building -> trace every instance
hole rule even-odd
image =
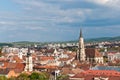
[[[107,53],[108,57],[108,61],[113,62],[111,61],[120,60],[120,52],[109,52]]]
[[[0,76],[6,76],[7,78],[14,77],[15,77],[22,73],[24,70],[25,65],[22,63],[16,63],[8,62],[4,62],[0,68]]]
[[[77,60],[81,61],[85,61],[86,59],[86,57],[84,45],[84,40],[82,36],[82,30],[80,30],[80,31],[79,44],[77,53],[76,58]]]
[[[120,80],[120,72],[115,71],[111,70],[110,71],[108,70],[87,70],[89,71],[85,71],[77,74],[71,77],[70,76],[70,80]]]
[[[28,54],[27,52],[26,62],[25,71],[33,71],[33,67],[32,58],[30,51],[30,48],[28,48]]]
[[[86,60],[89,62],[94,63],[103,63],[103,58],[102,54],[100,54],[98,50],[93,48],[89,48],[85,49],[86,56]]]
[[[84,44],[84,40],[82,36],[82,30],[80,30],[79,44],[78,49],[76,56],[76,59],[80,61],[85,62],[85,61],[93,63],[93,62],[98,63],[103,63],[103,57],[99,52],[97,49],[91,48],[86,48],[85,50]]]

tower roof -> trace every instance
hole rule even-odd
[[[30,56],[31,55],[30,51],[30,47],[28,47],[27,57],[28,56]]]
[[[83,37],[82,33],[82,29],[80,29],[80,37]]]

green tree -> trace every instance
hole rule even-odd
[[[29,77],[29,75],[25,73],[21,73],[17,78],[17,80],[30,80]]]
[[[67,75],[59,75],[61,76],[57,76],[57,80],[69,80],[69,76]]]
[[[6,80],[19,80],[15,77],[11,77]]]
[[[0,76],[0,80],[7,80],[6,76]]]
[[[44,73],[40,73],[34,72],[29,76],[30,80],[48,80],[48,78],[46,74]]]
[[[3,55],[2,50],[2,48],[0,48],[0,57]]]
[[[30,75],[26,74],[27,73],[22,73],[17,77],[12,77],[8,79],[7,78],[5,79],[1,79],[0,77],[0,80],[49,80],[49,74],[45,72],[42,73],[34,72]]]
[[[41,74],[45,75],[46,79],[49,79],[50,75],[48,72],[44,72]]]

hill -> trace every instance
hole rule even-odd
[[[70,41],[56,42],[43,42],[45,43],[40,42],[36,42],[24,41],[15,42],[7,43],[0,43],[0,47],[3,46],[11,46],[9,47],[14,46],[27,46],[31,45],[32,46],[36,44],[39,45],[44,45],[50,43],[76,43],[79,41],[77,40],[73,40],[75,41]],[[89,39],[85,39],[86,44],[87,43],[96,42],[109,41],[111,42],[116,41],[120,41],[120,36],[116,37],[105,37],[97,38]]]
[[[96,42],[109,41],[111,42],[116,41],[120,41],[120,36],[116,37],[105,37],[99,38],[87,39],[84,41],[89,42]]]

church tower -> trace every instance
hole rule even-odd
[[[23,54],[22,50],[19,50],[18,55],[19,58],[22,59],[23,59],[23,56],[22,58]]]
[[[33,71],[33,66],[32,59],[30,51],[30,48],[28,48],[28,52],[26,58],[26,62],[25,71]]]
[[[84,45],[84,40],[82,34],[82,30],[80,30],[80,31],[79,44],[77,54],[76,56],[77,60],[81,61],[85,61],[86,59],[86,57]]]

